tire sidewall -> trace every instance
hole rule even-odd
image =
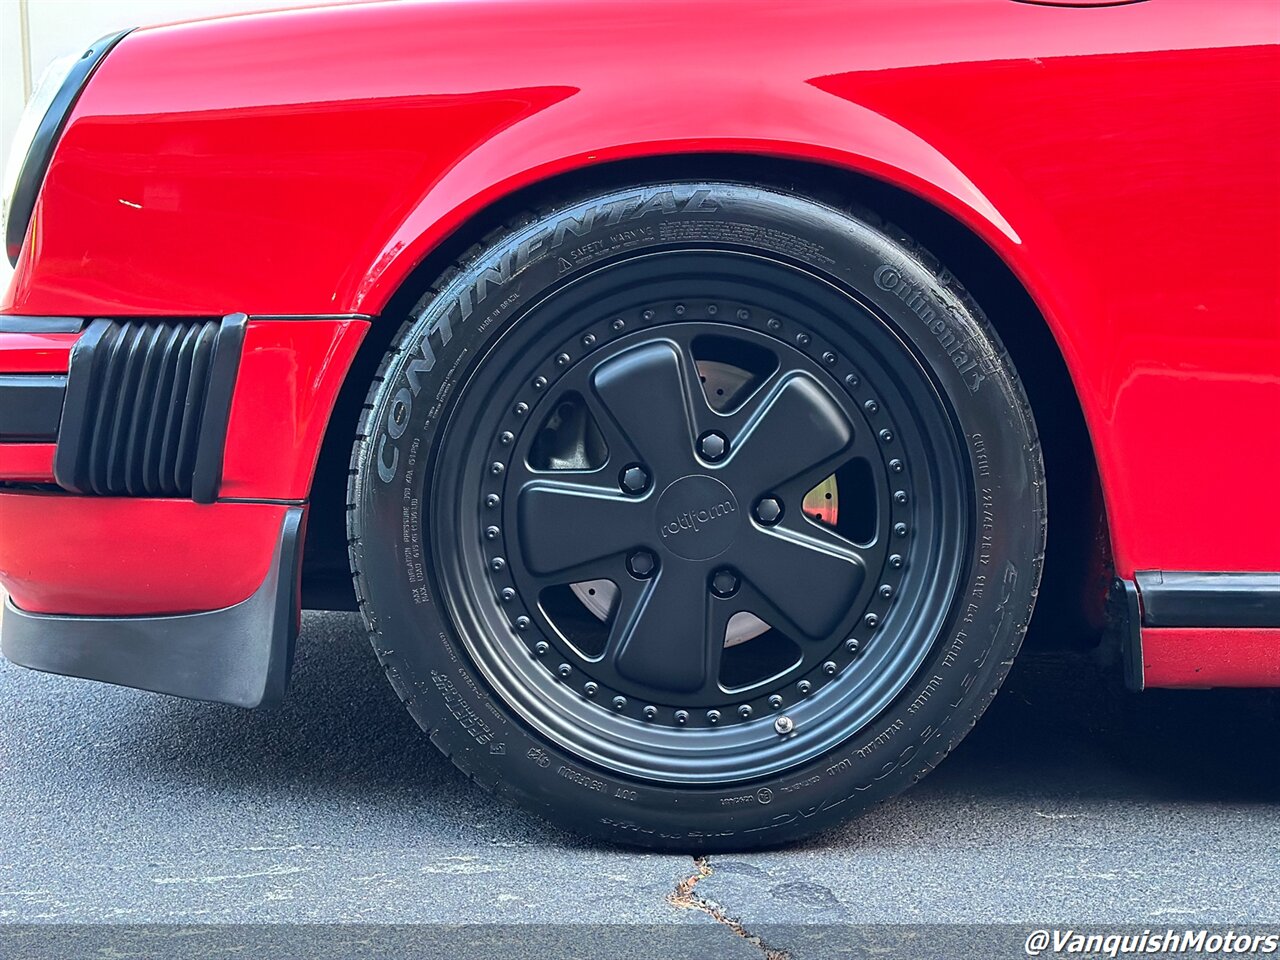
[[[1025,398],[990,326],[953,277],[906,237],[880,225],[869,215],[853,215],[807,198],[731,183],[657,184],[601,195],[556,209],[499,238],[453,274],[438,293],[425,297],[384,368],[355,456],[352,561],[374,647],[409,710],[440,747],[477,780],[571,829],[638,845],[693,849],[721,849],[787,842],[905,788],[933,767],[970,728],[990,700],[1020,644],[1037,584],[1043,541],[1044,493],[1034,429]],[[975,525],[966,574],[943,631],[923,664],[891,707],[834,751],[780,775],[718,788],[676,788],[631,779],[582,763],[532,731],[501,701],[471,660],[438,594],[430,550],[430,471],[451,468],[432,459],[453,400],[472,365],[498,335],[547,292],[609,260],[673,245],[734,245],[797,262],[869,301],[931,372],[952,413],[967,462]]]

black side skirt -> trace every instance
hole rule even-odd
[[[1138,571],[1135,577],[1142,608],[1142,625],[1152,627],[1280,628],[1280,573],[1229,573]]]
[[[0,645],[7,660],[40,671],[107,682],[177,696],[250,708],[278,702],[287,690],[297,632],[298,586],[303,508],[294,506],[287,511],[269,570],[258,590],[240,603],[215,611],[170,616],[90,617],[50,615],[25,612],[8,600],[0,627]]]

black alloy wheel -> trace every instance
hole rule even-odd
[[[955,744],[993,695],[1026,630],[1045,534],[1042,471],[1027,403],[990,326],[952,278],[913,244],[872,221],[807,200],[734,184],[659,184],[580,201],[492,240],[421,302],[375,382],[351,488],[352,558],[363,612],[393,684],[438,745],[477,780],[560,822],[611,839],[673,849],[741,848],[784,841],[833,822],[919,778]]]

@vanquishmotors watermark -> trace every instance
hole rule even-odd
[[[1172,929],[1161,931],[1144,930],[1140,933],[1107,933],[1054,928],[1032,930],[1025,940],[1025,953],[1029,956],[1056,955],[1117,957],[1136,954],[1195,955],[1271,955],[1280,951],[1280,933],[1253,933],[1230,930],[1219,933],[1205,929],[1176,931]]]

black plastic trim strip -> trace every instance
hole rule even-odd
[[[131,31],[125,30],[101,38],[88,48],[68,74],[41,121],[29,146],[9,204],[5,235],[6,253],[11,264],[16,264],[21,251],[39,193],[52,158],[54,150],[74,105],[96,69],[109,52]]]
[[[81,318],[65,317],[34,317],[10,315],[0,315],[0,334],[38,334],[61,333],[79,333],[86,322]]]
[[[67,380],[64,375],[1,374],[0,379],[0,441],[38,442],[55,440],[58,430]]]
[[[73,345],[69,360],[69,369],[83,369],[84,375],[68,377],[54,462],[54,477],[60,486],[73,492],[87,492],[81,489],[79,480],[86,472],[83,466],[87,453],[85,449],[94,417],[91,400],[95,381],[94,368],[99,359],[99,346],[107,335],[115,329],[114,321],[99,319],[90,322],[86,330]]]
[[[192,481],[192,499],[200,503],[211,503],[215,501],[220,487],[226,438],[235,384],[239,369],[248,317],[243,312],[224,316],[218,331],[206,389],[203,415],[200,422],[200,433]]]
[[[112,683],[187,698],[251,708],[279,702],[287,692],[298,628],[300,562],[304,508],[296,507],[286,511],[269,571],[255,593],[240,603],[214,611],[169,616],[95,617],[49,615],[25,612],[8,600],[0,627],[0,648],[6,658],[17,665],[45,672]]]
[[[1251,573],[1140,571],[1134,576],[1141,599],[1142,625],[1150,627],[1280,628],[1280,573]]]

